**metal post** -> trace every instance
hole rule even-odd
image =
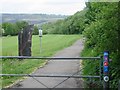
[[[104,60],[100,59],[100,82],[102,82],[103,72],[103,61]]]
[[[42,52],[42,37],[40,37],[40,55]]]
[[[103,80],[103,86],[104,90],[109,90],[109,52],[108,51],[104,51],[103,62],[103,78],[104,82]]]
[[[40,55],[42,51],[42,31],[43,30],[39,29],[39,33],[40,41]]]

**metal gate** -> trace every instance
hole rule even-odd
[[[98,76],[94,75],[75,75],[77,74],[85,68],[82,68],[77,72],[70,75],[66,75],[52,74],[53,75],[49,74],[38,74],[40,75],[36,74],[38,75],[32,74],[0,74],[0,76],[13,76],[20,77],[24,76],[31,77],[41,84],[47,88],[50,88],[48,87],[44,84],[33,77],[54,77],[67,78],[61,82],[53,87],[52,89],[56,88],[58,86],[70,78],[86,78],[88,81],[89,79],[91,84],[93,78],[99,79],[99,81],[104,89],[110,88],[109,87],[109,69],[108,65],[109,61],[109,53],[106,51],[105,50],[103,57],[76,57],[78,58],[70,57],[37,57],[21,56],[0,56],[0,59],[33,59],[48,60],[64,60],[62,59],[67,60],[73,60],[71,59],[78,60],[83,60],[96,61],[94,60],[99,61],[99,74]]]

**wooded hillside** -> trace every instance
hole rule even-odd
[[[48,14],[15,14],[3,13],[2,16],[2,18],[0,18],[0,21],[2,21],[2,23],[8,22],[11,23],[15,23],[19,21],[25,21],[29,23],[30,24],[42,24],[48,22],[56,21],[57,20],[66,18],[68,16],[62,15]]]
[[[119,5],[120,7],[120,3],[116,2],[87,2],[86,4],[86,8],[82,11],[76,13],[72,16],[69,17],[64,20],[60,20],[56,22],[52,23],[49,23],[45,24],[42,26],[43,30],[44,31],[49,34],[83,34],[86,39],[85,43],[85,47],[82,53],[83,56],[99,56],[103,55],[103,51],[108,50],[110,53],[110,59],[112,59],[112,62],[110,62],[110,84],[111,88],[115,88],[118,87],[118,82],[120,78],[120,72],[119,74],[120,68],[120,28],[119,30],[120,22],[120,13],[119,15],[120,10]],[[83,62],[85,68],[86,66],[86,68],[83,73],[87,75],[89,73],[93,73],[97,75],[96,70],[91,70],[89,66],[89,65],[91,66],[98,67],[98,63],[94,62],[93,63],[87,62]]]

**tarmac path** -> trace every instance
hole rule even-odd
[[[59,85],[58,84],[66,79],[67,78],[51,77],[34,77],[34,79],[31,77],[29,77],[24,80],[13,86],[12,88],[54,88],[52,87],[59,88],[78,88],[82,87],[82,83],[81,79],[75,78],[70,78],[66,80],[66,81]],[[33,73],[34,74],[61,74],[66,75],[70,74],[71,75],[77,72],[80,68],[80,61],[78,60],[51,60],[42,68],[40,68]],[[80,56],[80,52],[81,52],[84,46],[83,44],[83,40],[81,39],[79,40],[78,40],[71,46],[62,50],[57,52],[54,56],[55,57],[78,57]],[[45,85],[42,85],[43,83]],[[80,74],[79,72],[78,74]],[[42,84],[41,83],[42,81]]]

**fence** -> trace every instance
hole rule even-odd
[[[103,62],[102,57],[74,57],[76,58],[72,57],[37,57],[23,56],[0,56],[0,59],[28,59],[26,60],[33,59],[48,60],[99,60],[100,62],[99,67],[100,71],[99,74],[101,75],[97,76],[92,76],[88,75],[84,76],[86,75],[80,76],[81,75],[77,75],[75,74],[79,72],[77,72],[71,75],[67,75],[53,74],[41,74],[37,75],[29,74],[0,74],[0,76],[13,76],[20,77],[24,76],[31,77],[54,77],[65,78],[69,78],[67,79],[72,78],[99,78],[102,83],[101,79],[102,80],[104,80],[103,83],[104,84],[106,85],[102,85],[104,86],[102,87],[106,89],[109,88],[109,82],[107,81],[110,81],[106,79],[106,76],[108,76],[108,73],[105,72],[109,72],[101,69],[105,67],[101,66],[104,65]],[[65,81],[66,80],[63,81],[57,85],[58,86],[59,85]],[[105,55],[106,55],[104,52],[104,58],[106,59]],[[56,87],[56,86],[54,87],[55,89]],[[103,70],[103,74],[102,72]],[[45,84],[44,86],[46,86]]]

